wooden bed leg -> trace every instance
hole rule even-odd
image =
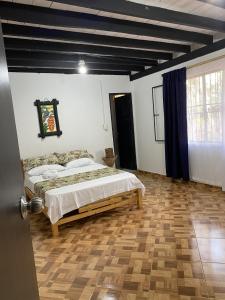
[[[59,231],[58,226],[57,224],[51,224],[52,233],[53,237],[57,237],[59,235]]]
[[[143,205],[142,200],[142,190],[140,189],[138,189],[137,194],[138,192],[137,199],[137,205],[140,210],[142,207],[142,203]]]

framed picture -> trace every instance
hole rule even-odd
[[[155,141],[159,142],[163,142],[165,140],[164,135],[164,118],[163,99],[163,87],[164,86],[160,85],[152,88],[152,93],[153,109],[154,125]]]
[[[54,136],[54,135],[58,136],[62,135],[62,131],[60,129],[58,117],[57,106],[59,103],[59,101],[55,99],[51,100],[53,101],[44,101],[36,100],[33,104],[37,107],[38,115],[40,129],[40,133],[38,135],[39,137],[44,138],[48,136]]]

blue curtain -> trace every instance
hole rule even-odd
[[[164,108],[165,130],[165,148],[166,170],[167,176],[172,178],[177,179],[181,178],[185,180],[189,180],[189,172],[188,149],[187,124],[186,97],[186,68],[180,69],[163,74],[163,100]]]

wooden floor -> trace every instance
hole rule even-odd
[[[53,299],[69,299],[73,300],[100,299],[109,300],[120,299],[135,300],[133,299],[176,300],[225,299],[225,194],[216,188],[192,183],[173,183],[168,179],[159,176],[141,175],[141,179],[147,187],[143,210],[139,210],[135,207],[120,208],[110,212],[74,223],[72,227],[61,230],[59,238],[52,238],[48,220],[43,215],[33,217],[31,224],[40,295],[42,300]]]

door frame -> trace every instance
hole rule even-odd
[[[130,92],[118,92],[116,93],[109,93],[110,111],[111,117],[112,131],[114,148],[114,152],[117,157],[115,163],[116,168],[120,168],[120,160],[118,142],[117,128],[116,115],[115,106],[115,102],[113,99],[114,96],[120,94],[122,94],[129,95],[131,100],[132,122],[133,120],[133,131],[132,133],[134,137],[134,148],[136,164],[137,166],[136,149],[135,136],[134,127],[133,108],[132,93]]]
[[[35,300],[39,300],[37,279],[32,244],[29,222],[29,218],[24,220],[21,215],[20,208],[20,198],[25,195],[24,188],[24,183],[20,159],[19,149],[14,110],[10,86],[2,29],[1,22],[0,23],[0,99],[1,97],[0,106],[0,126],[2,130],[2,141],[3,145],[1,149],[0,191],[1,197],[0,205],[1,235],[0,258],[0,273],[1,281],[0,285],[1,289],[0,294],[0,299],[15,300],[25,300],[30,299]]]

